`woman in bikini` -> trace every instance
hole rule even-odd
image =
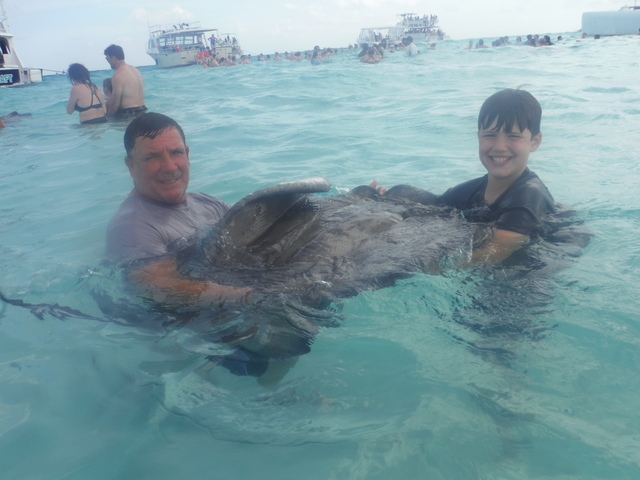
[[[86,67],[77,63],[69,65],[68,74],[73,86],[71,90],[69,100],[66,109],[67,113],[71,114],[75,111],[79,112],[80,119],[80,123],[85,124],[103,123],[107,121],[106,114],[105,101],[101,92],[95,84],[90,81],[90,74]]]

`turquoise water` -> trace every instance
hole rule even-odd
[[[550,48],[509,47],[466,52],[466,41],[447,41],[420,57],[391,54],[378,65],[359,65],[355,52],[344,51],[319,67],[306,62],[257,63],[229,68],[142,69],[149,109],[173,116],[185,128],[192,161],[191,187],[233,203],[252,191],[279,182],[319,175],[330,180],[335,194],[376,178],[386,185],[409,183],[436,192],[484,173],[476,153],[476,115],[483,100],[497,89],[524,85],[542,102],[544,142],[529,162],[559,202],[571,204],[595,236],[584,252],[543,277],[533,290],[497,288],[468,272],[453,271],[441,276],[420,275],[389,288],[343,300],[341,326],[322,330],[311,348],[277,385],[269,387],[206,364],[202,356],[213,348],[188,329],[166,331],[77,318],[58,319],[45,312],[40,319],[26,308],[0,305],[0,464],[3,479],[92,479],[259,478],[288,479],[513,478],[614,479],[640,477],[640,377],[640,300],[640,192],[638,36],[564,43]],[[132,186],[123,161],[123,124],[82,127],[64,111],[70,85],[65,78],[49,77],[40,85],[0,90],[0,112],[32,113],[0,131],[0,288],[9,296],[34,304],[59,304],[101,317],[92,295],[97,285],[117,291],[101,264],[106,224]],[[490,329],[507,318],[527,325],[514,334]],[[92,73],[97,85],[111,72]]]

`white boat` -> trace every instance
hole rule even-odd
[[[216,40],[214,47],[216,53],[225,57],[241,54],[242,51],[236,39],[228,36],[221,40],[217,29],[201,28],[200,22],[192,22],[166,26],[158,25],[150,27],[150,37],[148,43],[147,52],[154,60],[158,67],[166,68],[186,66],[198,63],[198,54],[207,47],[213,47],[207,34],[211,33]]]
[[[640,7],[636,6],[626,6],[617,11],[584,12],[582,16],[582,31],[590,35],[602,35],[600,36],[640,34]]]
[[[444,39],[446,35],[438,25],[438,18],[434,15],[426,15],[420,16],[414,13],[405,13],[397,15],[402,18],[395,26],[362,28],[358,39],[358,43],[376,43],[387,41],[390,43],[400,43],[405,38],[411,36],[414,42],[427,44]]]
[[[426,15],[420,16],[414,13],[405,13],[398,15],[402,17],[402,19],[397,25],[404,27],[404,37],[411,36],[415,43],[430,43],[436,41],[440,41],[445,38],[445,34],[438,25],[438,17],[435,15]]]
[[[366,43],[370,44],[383,42],[394,43],[401,43],[404,36],[404,27],[392,26],[388,26],[386,27],[372,27],[362,28],[357,41],[359,44]]]
[[[42,69],[24,67],[20,59],[15,50],[13,43],[13,34],[10,33],[7,24],[7,17],[4,8],[3,2],[0,2],[0,53],[2,54],[0,60],[0,86],[20,85],[38,82],[42,82]]]

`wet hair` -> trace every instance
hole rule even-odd
[[[153,139],[168,129],[175,128],[179,133],[184,143],[186,143],[185,135],[183,130],[177,122],[168,116],[159,113],[151,112],[146,112],[132,120],[125,131],[124,138],[124,147],[129,157],[134,148],[136,139],[140,137]]]
[[[478,118],[478,129],[489,129],[495,121],[496,123],[494,130],[500,130],[504,127],[504,131],[508,133],[512,131],[514,124],[522,131],[528,129],[531,133],[532,137],[540,133],[540,127],[542,110],[538,101],[528,92],[524,90],[514,89],[504,89],[490,96],[482,105]]]
[[[89,85],[92,83],[90,79],[90,73],[87,68],[83,65],[78,63],[74,63],[68,66],[68,74],[69,78],[72,82],[75,81],[82,84]]]
[[[124,52],[121,46],[120,46],[113,44],[109,46],[104,50],[104,55],[107,56],[112,56],[119,60],[124,60],[125,58]]]
[[[112,93],[113,91],[112,78],[108,77],[110,78],[105,78],[103,81],[103,91],[105,91],[106,93],[107,90]]]

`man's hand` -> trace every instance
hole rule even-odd
[[[171,258],[164,258],[143,266],[129,273],[129,279],[143,290],[144,294],[156,302],[180,305],[191,305],[205,307],[211,307],[220,306],[226,302],[237,302],[242,303],[247,301],[251,290],[251,288],[227,286],[205,281],[194,280],[184,276],[179,273],[175,259]]]
[[[378,186],[377,184],[377,180],[374,179],[370,184],[369,186],[377,191],[378,194],[382,196],[386,194],[387,192],[387,188],[384,186]]]

